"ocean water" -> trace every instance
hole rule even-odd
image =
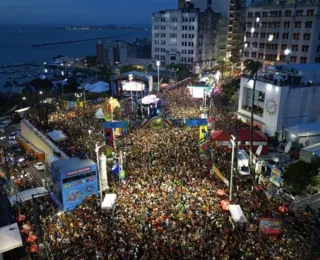
[[[139,30],[68,30],[54,29],[55,26],[33,25],[25,25],[21,26],[15,25],[0,25],[0,65],[7,65],[17,63],[38,62],[36,63],[50,62],[54,56],[61,55],[70,56],[75,58],[90,55],[95,55],[96,49],[96,44],[97,40],[59,45],[54,45],[35,48],[31,45],[38,44],[65,41],[79,40],[83,39],[103,37],[115,37],[115,39],[130,41],[136,38],[151,38],[151,31]],[[119,37],[125,35],[127,37]]]
[[[151,30],[72,30],[54,29],[58,26],[32,25],[0,25],[0,66],[21,63],[31,63],[35,62],[39,64],[53,61],[53,57],[60,55],[76,58],[92,55],[96,55],[96,44],[97,40],[57,45],[52,45],[35,48],[31,45],[64,41],[69,41],[105,37],[115,37],[109,40],[120,40],[131,41],[137,38],[151,38]],[[9,90],[3,87],[6,81],[12,81],[12,79],[8,79],[6,74],[0,74],[0,92],[6,92]],[[24,78],[15,80],[19,83],[30,81],[33,78]]]

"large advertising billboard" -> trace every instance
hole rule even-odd
[[[123,81],[122,83],[122,87],[124,91],[144,91],[145,89],[145,84],[141,82],[133,81],[132,82],[128,81]]]
[[[98,194],[98,183],[96,171],[96,168],[92,166],[86,168],[72,172],[65,173],[61,185],[63,201],[63,209],[66,210],[72,209],[81,203],[85,198],[94,194]]]

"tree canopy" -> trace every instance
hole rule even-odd
[[[190,72],[187,66],[188,65],[182,64],[172,64],[168,67],[175,70],[178,70],[176,76],[177,74],[177,78],[180,79],[184,77],[189,74],[190,74]]]
[[[254,61],[249,59],[244,62],[245,66],[245,69],[244,69],[248,74],[249,72],[250,78],[251,80],[257,73],[260,69],[261,67],[261,63],[258,61]]]
[[[120,67],[120,71],[121,75],[122,73],[126,73],[132,71],[145,72],[145,70],[133,65],[129,64],[128,65],[124,65]]]
[[[319,177],[318,179],[320,165],[319,161],[317,161],[310,163],[306,163],[302,161],[298,161],[298,162],[290,164],[286,169],[284,172],[283,177],[287,185],[291,186],[294,191],[299,194],[306,189],[309,185],[312,186],[319,184]]]

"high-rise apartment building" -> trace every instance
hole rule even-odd
[[[243,46],[243,41],[245,25],[245,16],[246,0],[193,0],[191,1],[195,8],[199,8],[202,13],[208,8],[212,9],[214,13],[221,13],[220,30],[219,29],[220,36],[220,45],[226,45],[225,48],[228,57],[232,56],[239,60],[242,54]],[[184,8],[183,3],[184,1],[179,0],[179,8]]]
[[[318,1],[313,3],[305,1],[300,1],[295,3],[288,1],[279,1],[281,2],[267,3],[255,2],[247,9],[246,16],[246,25],[245,40],[243,56],[243,60],[249,59],[261,61],[264,70],[268,64],[285,63],[320,63],[320,6]]]
[[[141,39],[136,39],[132,42],[116,41],[99,41],[96,46],[96,52],[98,61],[107,65],[112,66],[116,64],[121,63],[125,61],[129,58],[146,59],[151,59],[151,43],[149,40]]]
[[[186,64],[190,70],[195,72],[199,70],[212,68],[217,54],[215,51],[217,28],[219,16],[214,14],[212,10],[208,9],[204,12],[200,12],[199,9],[193,8],[192,4],[186,4],[184,9],[179,9],[162,11],[158,13],[154,13],[152,17],[152,50],[153,68],[156,69],[156,62],[158,59],[161,63],[160,70],[164,70],[173,63],[176,64]]]

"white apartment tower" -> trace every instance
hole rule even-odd
[[[198,72],[204,69],[208,69],[213,68],[215,57],[216,26],[218,22],[218,16],[215,16],[211,9],[206,9],[205,12],[201,12],[190,4],[190,6],[186,5],[184,9],[167,10],[154,13],[152,17],[152,49],[153,69],[157,69],[156,62],[158,59],[161,63],[160,70],[166,70],[169,65],[173,64],[186,64],[191,71]]]
[[[212,9],[214,13],[221,15],[221,19],[219,23],[219,32],[220,36],[219,43],[221,49],[223,44],[228,57],[235,56],[239,59],[241,57],[243,49],[243,42],[245,23],[245,16],[246,0],[193,0],[191,1],[195,8],[199,8],[201,12],[204,12],[207,8]],[[187,2],[189,1],[179,0],[179,8],[183,8],[183,2]]]
[[[303,1],[296,2],[282,1],[275,3],[263,3],[255,2],[247,9],[246,16],[246,25],[245,40],[243,56],[243,60],[250,59],[260,61],[263,65],[263,70],[269,65],[281,63],[320,63],[320,6],[318,0],[315,1]]]

